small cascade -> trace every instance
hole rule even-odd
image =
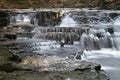
[[[83,61],[87,61],[87,57],[86,52],[87,54],[86,50],[78,50],[75,54],[74,59],[77,60]]]
[[[37,18],[35,16],[37,15],[34,13],[15,13],[17,14],[14,13],[9,14],[11,15],[10,18],[10,23],[13,24],[17,24],[21,25],[26,24],[36,25],[36,21],[37,22],[35,18]]]
[[[69,14],[66,14],[63,18],[59,26],[57,27],[77,27],[77,22],[75,21],[73,21],[75,20],[71,18]]]
[[[84,61],[88,61],[87,56],[89,56],[87,51],[85,50],[84,50],[82,55],[81,56],[81,60]]]
[[[10,19],[9,19],[11,24],[20,24],[21,25],[26,24],[38,26],[53,26],[58,25],[61,20],[61,16],[62,17],[64,13],[63,13],[59,10],[60,11],[55,10],[51,11],[42,10],[44,11],[38,10],[25,11],[23,10],[12,10],[14,11],[10,11],[10,17],[9,15]]]
[[[117,15],[118,17],[119,13],[116,13],[115,15],[115,13],[111,11],[110,13],[110,11],[106,12],[108,11],[96,10],[81,10],[79,11],[70,12],[72,13],[70,15],[72,19],[75,19],[73,20],[77,22],[78,25],[79,23],[79,26],[84,26],[89,25],[87,26],[92,26],[95,25],[93,26],[104,25],[108,25],[113,24],[113,22]]]
[[[10,20],[9,16],[10,16],[8,11],[4,11],[0,10],[0,27],[3,27],[9,25],[10,22],[9,18]]]
[[[33,32],[36,32],[33,38],[36,39],[45,39],[52,40],[61,41],[63,38],[65,40],[65,44],[73,44],[75,40],[76,41],[79,41],[81,35],[84,31],[84,29],[79,28],[75,27],[77,28],[71,27],[40,27],[34,30],[36,31]]]
[[[25,51],[27,53],[32,53],[30,52],[34,53],[38,53],[46,50],[56,49],[61,47],[60,46],[59,43],[55,41],[45,40],[37,40],[33,39],[35,40],[28,40],[30,41],[25,40],[21,40],[20,42],[20,40],[16,42],[11,43],[15,46],[16,46],[17,49]]]
[[[75,41],[80,41],[80,46],[84,49],[95,50],[99,50],[103,48],[114,48],[119,49],[119,36],[119,18],[120,12],[111,11],[97,10],[80,9],[72,10],[67,9],[65,10],[50,10],[52,11],[45,9],[47,10],[35,10],[27,13],[27,12],[21,10],[16,12],[12,11],[10,13],[10,23],[22,23],[22,24],[19,25],[23,25],[23,23],[25,23],[31,24],[35,26],[31,26],[29,25],[27,26],[18,26],[16,27],[24,30],[24,31],[18,34],[17,39],[19,39],[19,36],[23,36],[28,39],[41,39],[59,42],[64,39],[65,40],[65,44],[68,44],[73,45]],[[113,28],[113,32],[110,32],[109,28]],[[16,28],[15,26],[14,28]],[[87,26],[87,30],[86,28]]]
[[[114,46],[118,49],[116,50],[120,50],[120,41],[119,43],[120,39],[120,16],[118,16],[114,22],[114,26],[115,32],[114,31],[113,41],[115,45]]]
[[[59,24],[61,20],[62,15],[63,15],[62,11],[38,11],[36,15],[36,18],[38,22],[39,27],[40,26],[54,26]]]
[[[118,17],[114,22],[115,27],[116,26],[120,26],[120,17]]]
[[[63,10],[62,12],[64,12],[64,15],[61,20],[60,25],[58,25],[54,27],[37,27],[35,32],[37,32],[34,36],[33,38],[38,39],[44,39],[60,41],[63,39],[65,40],[65,44],[74,44],[74,41],[80,41],[81,47],[84,49],[95,50],[99,50],[103,48],[117,48],[117,46],[115,42],[115,38],[113,38],[114,32],[114,27],[113,23],[116,24],[115,22],[112,22],[116,19],[116,22],[118,22],[119,18],[117,21],[117,16],[119,16],[119,13],[115,14],[111,11],[112,12],[99,10],[85,10],[67,11]],[[110,32],[109,28],[113,27],[113,32]],[[50,15],[52,13],[49,13],[43,16],[49,15],[48,14]],[[88,29],[84,28],[87,27],[88,27]]]
[[[80,43],[83,48],[84,49],[95,50],[99,50],[103,48],[113,48],[114,46],[113,40],[113,36],[111,35],[114,35],[109,33],[111,32],[106,31],[109,29],[90,29],[89,32],[85,33],[82,34],[80,39]]]

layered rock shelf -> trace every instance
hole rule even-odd
[[[40,80],[38,79],[45,80],[52,80],[50,79],[59,80],[73,79],[82,80],[104,80],[109,80],[109,78],[106,73],[102,70],[101,69],[101,65],[91,62],[81,61],[74,59],[76,60],[67,59],[69,58],[65,59],[55,56],[57,57],[45,56],[39,56],[39,55],[35,57],[35,56],[22,59],[21,61],[18,55],[18,57],[11,53],[10,53],[8,49],[4,47],[0,47],[0,50],[2,50],[2,53],[0,55],[1,62],[0,63],[0,79],[5,80],[9,78],[9,80],[13,80],[30,79]],[[19,63],[19,64],[15,62],[16,61],[20,62]],[[7,73],[8,72],[10,73]],[[28,75],[25,75],[26,74]]]
[[[2,10],[0,13],[0,17],[2,17],[5,11],[6,16],[5,14],[4,16],[5,20],[0,24],[0,57],[1,62],[0,63],[0,79],[3,80],[109,80],[109,78],[106,72],[101,68],[101,64],[95,63],[97,62],[92,62],[88,61],[86,56],[85,55],[84,51],[96,49],[98,50],[103,47],[107,47],[111,48],[112,46],[110,40],[111,38],[114,34],[114,30],[110,25],[103,28],[101,27],[104,25],[98,25],[98,23],[97,22],[103,21],[110,22],[111,22],[111,19],[115,19],[119,14],[120,16],[120,11],[116,11],[118,12],[114,13],[115,11],[108,12],[110,11],[94,10],[76,9],[76,13],[74,9],[68,9],[64,10],[60,9],[44,9],[28,10],[20,9],[20,13],[18,9],[17,10]],[[68,16],[69,14],[68,18],[74,20],[80,24],[75,27],[69,27],[71,26],[61,27],[60,25],[67,14]],[[101,39],[101,43],[102,47],[98,45]],[[93,24],[92,27],[89,23]],[[98,21],[94,23],[94,20]],[[82,59],[84,55],[85,59]],[[9,23],[5,25],[4,24],[4,23]],[[100,16],[101,13],[102,19]],[[8,20],[7,22],[6,20],[7,18]],[[97,26],[93,25],[96,24]],[[109,43],[109,45],[106,44]]]

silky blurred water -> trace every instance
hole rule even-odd
[[[87,28],[80,38],[80,41],[77,42],[72,45],[65,45],[64,47],[60,47],[59,43],[53,41],[53,44],[52,41],[48,42],[36,42],[29,44],[29,48],[33,51],[41,54],[54,55],[56,55],[65,58],[76,53],[79,49],[83,49],[84,51],[84,55],[82,56],[82,60],[85,60],[95,62],[101,64],[103,69],[106,71],[110,78],[110,80],[120,80],[120,59],[120,21],[120,11],[101,10],[97,10],[79,9],[74,9],[68,10],[70,9],[64,9],[63,11],[65,14],[63,18],[62,19],[60,24],[55,26],[56,27],[76,27],[83,28],[87,27]],[[114,31],[114,34],[110,34],[110,32],[108,32],[107,28],[111,27]],[[115,16],[115,18],[111,18],[110,15],[112,13],[118,13],[119,16]],[[34,31],[39,32],[40,35],[39,29],[35,28],[36,30]],[[102,35],[100,37],[99,39],[99,35],[95,35],[98,33]],[[89,32],[88,30],[89,28]]]

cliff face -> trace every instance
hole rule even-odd
[[[73,7],[72,8],[76,7],[74,8],[87,8],[85,7],[89,8],[87,7],[91,8],[96,7],[102,9],[120,9],[120,1],[118,0],[1,0],[0,3],[0,8],[6,8],[4,9],[9,8],[59,8],[57,7],[61,8],[65,7],[69,8]]]

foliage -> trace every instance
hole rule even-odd
[[[38,8],[42,8],[40,7],[44,8],[48,8],[59,7],[81,7],[79,8],[84,7],[93,7],[106,8],[106,6],[112,9],[120,9],[120,5],[119,7],[120,1],[118,0],[0,0],[0,5],[3,5],[1,6],[0,7],[3,8],[7,8],[5,7],[10,8],[32,8],[30,7]],[[118,5],[119,6],[114,6],[114,5]]]

